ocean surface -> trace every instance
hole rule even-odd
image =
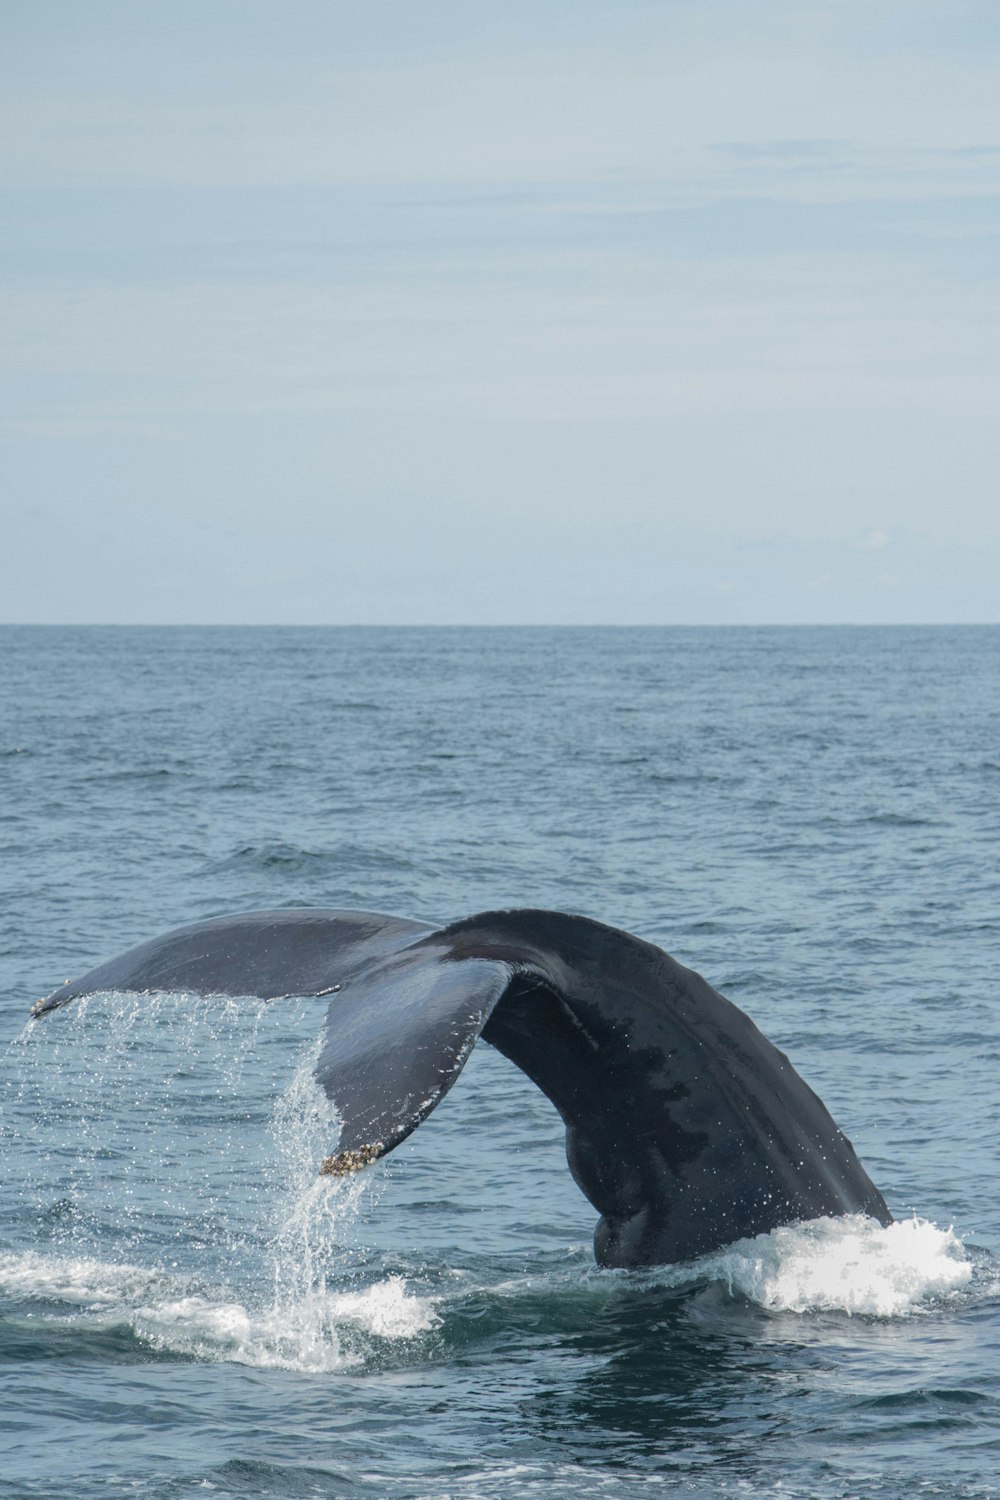
[[[4,1497],[343,1497],[347,1500],[557,1500],[561,1496],[998,1497],[1000,1483],[1000,627],[751,629],[6,629],[0,630],[0,1494]],[[596,1216],[567,1173],[559,1117],[528,1080],[483,1044],[440,1109],[386,1162],[346,1183],[315,1175],[338,1127],[310,1076],[325,1003],[102,995],[28,1023],[31,1002],[134,942],[215,913],[297,904],[369,908],[445,922],[484,909],[529,904],[587,914],[656,941],[743,1006],[824,1098],[896,1214],[891,1229],[852,1219],[793,1226],[693,1263],[644,1272],[597,1271],[590,1243]]]

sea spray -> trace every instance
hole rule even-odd
[[[259,1137],[266,1119],[254,1101],[266,1079],[269,1049],[290,1029],[285,1017],[277,1034],[264,1002],[187,996],[122,994],[86,996],[55,1015],[35,1022],[12,1061],[15,1073],[2,1128],[22,1169],[17,1189],[39,1236],[80,1255],[113,1249],[114,1258],[196,1258],[207,1246],[222,1241],[234,1256],[253,1229],[254,1198],[260,1178]]]
[[[129,1327],[143,1344],[175,1355],[324,1373],[356,1362],[358,1340],[411,1338],[436,1323],[430,1300],[412,1296],[400,1276],[373,1277],[357,1241],[357,1227],[377,1201],[381,1173],[339,1179],[319,1176],[319,1165],[338,1141],[339,1118],[314,1080],[316,1004],[169,995],[105,994],[86,998],[24,1029],[4,1058],[12,1075],[0,1124],[10,1156],[22,1162],[21,1203],[35,1232],[30,1242],[0,1254],[0,1288],[47,1307],[49,1315],[94,1327]],[[355,1348],[345,1354],[338,1330],[347,1327]]]
[[[328,1302],[328,1278],[341,1251],[343,1229],[356,1219],[359,1203],[367,1185],[355,1180],[339,1181],[319,1176],[319,1163],[338,1138],[340,1124],[333,1107],[316,1084],[313,1069],[318,1047],[315,1043],[303,1057],[288,1088],[278,1097],[271,1121],[276,1197],[274,1208],[275,1228],[269,1245],[273,1282],[273,1300],[269,1320],[282,1355],[300,1368],[317,1369],[339,1359],[340,1349]]]
[[[335,1144],[340,1126],[335,1109],[315,1081],[314,1068],[319,1042],[305,1054],[292,1081],[276,1103],[272,1123],[276,1167],[288,1190],[276,1203],[277,1227],[272,1242],[274,1297],[271,1319],[283,1354],[300,1369],[324,1368],[342,1352],[337,1326],[350,1322],[377,1336],[390,1339],[411,1337],[432,1327],[437,1321],[430,1300],[410,1296],[401,1277],[392,1276],[359,1290],[344,1290],[342,1284],[351,1271],[358,1247],[350,1245],[359,1221],[375,1207],[381,1188],[381,1174],[372,1171],[341,1178],[318,1175],[319,1163]]]

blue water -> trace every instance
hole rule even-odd
[[[543,1497],[609,1495],[988,1497],[1000,1495],[1000,1021],[1000,628],[758,629],[7,629],[0,630],[0,878],[3,888],[0,1024],[0,1496],[126,1496]],[[747,1009],[826,1100],[901,1222],[891,1230],[849,1220],[795,1227],[689,1266],[644,1273],[597,1272],[589,1244],[596,1215],[568,1177],[556,1113],[522,1075],[483,1045],[442,1107],[389,1161],[347,1185],[315,1176],[337,1126],[309,1078],[324,1003],[97,996],[26,1028],[27,1007],[44,992],[140,939],[215,913],[287,904],[364,907],[443,921],[490,907],[529,904],[585,913],[660,943]]]

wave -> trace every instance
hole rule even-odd
[[[272,872],[302,874],[357,874],[358,870],[373,869],[384,874],[386,870],[408,870],[413,868],[413,861],[407,856],[393,849],[345,844],[333,849],[311,849],[281,841],[272,841],[257,845],[249,844],[238,847],[229,855],[210,863],[199,872],[201,876],[212,876],[233,871],[259,873]]]

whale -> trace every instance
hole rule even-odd
[[[32,1007],[36,1020],[87,994],[118,991],[263,998],[329,997],[315,1075],[341,1121],[340,1136],[318,1170],[335,1178],[362,1170],[400,1145],[451,1090],[480,1037],[522,1070],[551,1100],[565,1124],[567,1161],[573,1177],[600,1217],[593,1238],[599,1266],[630,1269],[687,1260],[784,1225],[826,1216],[862,1214],[886,1225],[893,1221],[884,1199],[822,1101],[748,1016],[697,974],[648,941],[584,916],[537,909],[491,910],[442,926],[374,912],[291,907],[214,917],[145,941],[62,986]]]

